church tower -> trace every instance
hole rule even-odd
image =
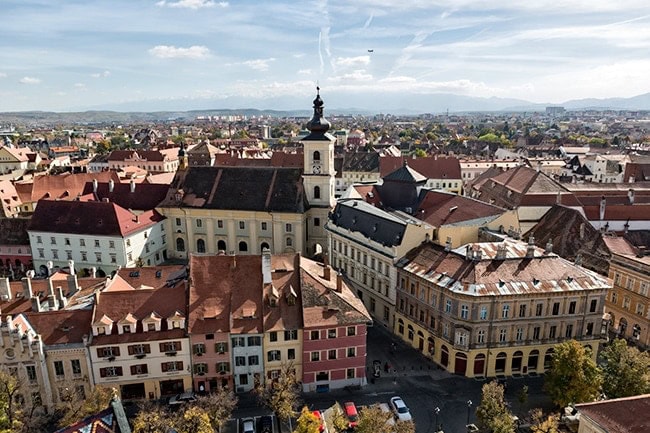
[[[312,255],[327,251],[327,234],[324,228],[330,210],[335,204],[335,180],[334,159],[334,144],[336,140],[328,131],[331,124],[323,117],[323,103],[317,86],[317,95],[313,102],[313,116],[306,126],[310,133],[302,140],[303,148],[303,183],[310,208],[307,214],[308,255]]]

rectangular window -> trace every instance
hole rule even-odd
[[[560,303],[558,302],[556,302],[553,304],[552,315],[555,315],[553,316],[559,315]]]
[[[648,296],[648,291],[649,283],[646,281],[642,281],[640,284],[640,294],[644,296]]]
[[[79,241],[79,245],[82,247],[85,247],[85,241],[84,239],[80,239]]]
[[[131,375],[137,375],[148,374],[148,365],[146,364],[136,364],[138,365],[133,365],[130,367],[131,373]]]
[[[94,244],[95,248],[99,248],[100,246],[100,241],[98,240],[94,240]]]
[[[335,349],[328,351],[328,358],[329,360],[333,360],[337,359],[337,350]]]
[[[99,263],[101,263],[102,259],[102,253],[100,252],[95,252],[96,260]]]
[[[67,246],[71,245],[70,244],[70,239],[68,238],[64,238],[64,244]]]
[[[272,350],[267,352],[267,358],[268,362],[279,361],[281,360],[281,352],[278,350]]]
[[[485,343],[485,337],[486,333],[485,330],[479,330],[477,334],[477,343],[481,344]]]
[[[645,307],[644,304],[640,303],[637,303],[636,306],[636,314],[640,316],[643,316],[645,311]]]
[[[349,347],[347,350],[347,357],[355,357],[356,355],[356,347]]]
[[[469,310],[468,305],[462,305],[461,308],[461,318],[463,319],[467,319],[468,317],[468,312]]]
[[[519,306],[519,317],[526,317],[526,306],[527,305],[523,304]]]
[[[311,352],[311,361],[314,362],[321,360],[320,359],[320,352],[316,352]]]
[[[595,298],[594,300],[591,300],[590,305],[590,312],[592,313],[596,312],[598,302]]]
[[[536,306],[536,317],[542,316],[543,309],[543,305],[542,303],[538,303]]]
[[[232,338],[232,346],[235,347],[245,347],[246,343],[246,341],[244,337],[236,337]]]
[[[549,331],[549,338],[552,339],[556,338],[556,330],[557,330],[556,326],[550,326]]]
[[[197,228],[201,228],[202,226],[202,220],[200,219],[196,219],[196,224]]]
[[[337,337],[337,332],[336,328],[332,329],[328,329],[328,339],[332,339]]]
[[[55,374],[57,377],[58,378],[65,376],[63,361],[54,361],[53,365],[54,365]]]
[[[346,378],[349,379],[354,379],[355,377],[355,369],[353,368],[350,368],[346,369]]]
[[[480,319],[483,320],[487,320],[487,306],[481,306],[480,311]]]
[[[257,336],[251,336],[253,337],[248,337],[247,342],[249,347],[250,346],[261,346],[262,344],[261,337]]]
[[[182,371],[183,369],[183,362],[181,361],[173,361],[169,362],[166,362],[161,364],[161,368],[162,372],[173,372]]]
[[[623,300],[623,304],[622,307],[627,310],[631,309],[630,308],[630,298],[626,296],[625,296]]]
[[[97,348],[97,351],[98,357],[102,358],[111,357],[115,357],[120,355],[120,351],[119,347],[115,346],[113,347],[105,347]]]
[[[571,324],[569,324],[566,326],[565,337],[570,338],[572,337],[573,331],[573,325]]]
[[[117,257],[115,253],[109,253],[110,257],[111,263],[117,263]]]
[[[445,312],[447,313],[451,313],[452,307],[452,301],[448,299],[446,301]]]
[[[115,242],[113,240],[109,240],[109,248],[114,249],[115,247]]]
[[[103,377],[118,377],[123,375],[123,372],[122,367],[116,366],[111,366],[113,367],[100,368],[100,376]]]
[[[244,356],[236,356],[235,359],[235,366],[245,366],[246,364],[246,357]]]
[[[35,366],[31,365],[27,365],[26,367],[25,365],[26,371],[26,373],[29,381],[33,381],[37,380],[36,375],[36,371]]]
[[[296,330],[285,330],[284,333],[284,340],[287,341],[293,341],[298,339],[298,331]]]
[[[592,336],[593,335],[593,331],[594,325],[593,323],[587,323],[586,331],[586,335],[588,336]]]
[[[294,360],[295,358],[295,349],[291,348],[287,350],[287,358],[290,360]]]
[[[523,339],[523,329],[521,328],[517,328],[516,333],[516,340],[518,341],[522,341]]]
[[[533,340],[539,340],[540,338],[540,334],[541,328],[537,326],[533,328]]]
[[[576,301],[571,301],[569,305],[569,314],[575,314],[576,310],[576,305],[577,305]]]
[[[44,258],[44,249],[42,248],[38,248],[39,259],[40,258]]]
[[[503,305],[502,310],[502,318],[508,318],[509,314],[509,311],[510,307],[507,303],[506,305]]]
[[[632,278],[628,276],[627,279],[626,284],[626,288],[629,290],[633,290],[634,288],[635,280]]]
[[[198,343],[193,345],[193,353],[196,355],[202,355],[206,353],[205,344],[201,343]]]
[[[167,342],[159,343],[159,348],[161,353],[176,352],[181,350],[181,342],[179,341],[169,341],[171,342]]]
[[[223,354],[227,352],[228,350],[228,343],[226,342],[218,342],[216,343],[215,344],[215,352],[219,354]]]
[[[42,238],[39,234],[37,237],[36,235],[37,241],[38,244],[42,244]]]
[[[224,225],[223,220],[217,220],[217,228],[222,229],[223,229]]]
[[[177,226],[181,226],[181,218],[175,218],[175,225]]]
[[[52,237],[50,238],[51,242],[52,245],[56,245],[56,238],[54,237]]]
[[[507,330],[505,329],[501,329],[499,335],[499,342],[506,342],[507,338]]]
[[[248,357],[248,364],[252,366],[259,365],[259,356],[256,355],[252,355]]]
[[[245,228],[245,222],[243,221],[239,221],[239,228],[240,230],[244,230]]]
[[[272,342],[277,342],[278,338],[277,333],[276,331],[271,331],[269,334],[269,340]]]
[[[149,344],[138,344],[134,345],[131,345],[127,347],[129,355],[143,355],[149,353],[151,349]]]
[[[285,231],[289,233],[292,232],[292,224],[288,223],[286,224],[285,225]]]
[[[230,370],[229,363],[227,362],[220,362],[216,364],[217,372],[222,373],[228,373]]]
[[[310,334],[310,340],[318,340],[320,337],[320,331],[311,331]]]
[[[52,255],[53,259],[58,259],[58,250],[54,250],[56,249],[52,250]]]
[[[614,281],[615,285],[620,285],[621,283],[621,275],[619,273],[615,272],[614,275]]]

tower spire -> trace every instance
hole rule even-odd
[[[326,134],[330,127],[330,123],[323,117],[323,101],[320,96],[320,88],[317,84],[316,88],[317,90],[317,95],[313,102],[313,115],[307,126],[311,133],[304,140],[329,140]]]

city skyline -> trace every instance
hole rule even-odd
[[[570,99],[630,97],[649,92],[650,9],[644,1],[565,1],[560,4],[545,0],[528,4],[508,3],[490,7],[477,0],[396,3],[387,0],[319,1],[296,5],[289,1],[274,2],[193,0],[166,0],[91,2],[66,0],[51,4],[43,0],[11,0],[3,2],[4,22],[0,34],[0,111],[103,109],[141,101],[184,105],[211,103],[216,108],[238,108],[232,104],[272,110],[278,99],[288,96],[312,98],[316,82],[332,96],[327,102],[330,107],[355,107],[356,102],[378,95],[408,104],[409,95],[442,93],[485,98],[500,97],[542,103],[561,103]]]

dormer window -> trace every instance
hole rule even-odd
[[[289,306],[294,306],[296,301],[297,295],[293,287],[291,285],[289,286],[290,290],[288,294],[287,292],[287,302]]]
[[[106,327],[102,326],[98,326],[96,329],[97,335],[105,335],[106,333]]]
[[[147,331],[154,331],[156,330],[156,326],[155,323],[150,322],[148,323],[147,324]]]

